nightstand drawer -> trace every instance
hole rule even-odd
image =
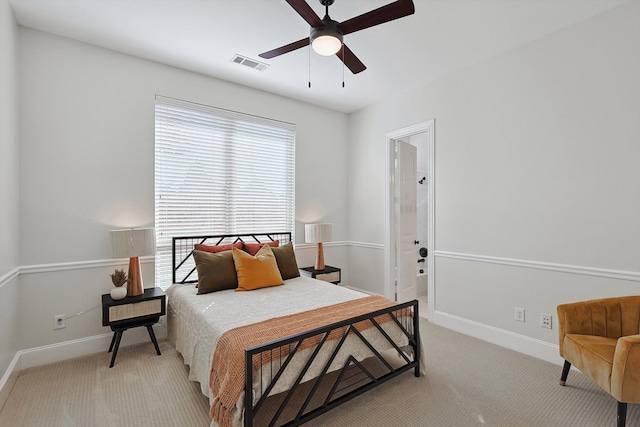
[[[113,300],[108,293],[102,296],[102,325],[111,327],[116,326],[120,326],[134,322],[142,322],[165,315],[166,311],[165,304],[166,298],[164,292],[159,288],[145,288],[143,295],[130,297],[126,297],[121,300]]]
[[[328,282],[339,282],[340,280],[340,272],[333,272],[331,273],[318,274],[314,277],[318,280],[320,280]]]
[[[160,315],[162,312],[162,305],[163,301],[160,299],[155,299],[136,303],[117,305],[109,307],[109,315],[108,322],[115,322],[145,316],[157,314]]]
[[[340,283],[341,279],[341,269],[336,267],[328,266],[328,265],[322,270],[317,270],[313,267],[308,267],[300,268],[300,272],[301,274],[315,279],[332,283],[336,284]]]

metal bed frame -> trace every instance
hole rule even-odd
[[[418,300],[396,305],[308,331],[245,349],[244,427],[273,426],[298,426],[379,385],[411,369],[416,377],[420,376],[420,345]],[[192,254],[194,243],[225,244],[240,242],[261,243],[277,240],[283,243],[291,242],[291,232],[276,233],[173,237],[173,283],[193,283],[198,281],[193,275],[194,270]],[[293,385],[287,390],[277,394],[271,394],[278,380],[282,378],[293,357],[300,352],[305,339],[317,342],[302,369],[296,373]],[[363,361],[349,355],[342,366],[329,370],[342,348],[348,336],[353,336],[369,349],[373,356]],[[362,328],[375,328],[390,348],[381,352],[363,335]],[[402,343],[396,342],[383,328],[382,324],[387,322],[399,329]],[[322,367],[320,375],[310,380],[302,381],[314,361]],[[260,395],[254,400],[253,375],[260,377]],[[318,355],[324,346],[329,347],[330,352],[327,360],[319,360]],[[330,343],[335,344],[335,348],[330,351]],[[266,365],[261,362],[262,358],[267,359]]]

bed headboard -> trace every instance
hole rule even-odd
[[[281,246],[291,241],[291,232],[276,232],[271,233],[232,234],[220,235],[173,237],[172,242],[172,283],[194,283],[198,282],[195,264],[193,257],[194,244],[222,245],[240,242],[253,243],[266,243],[272,241],[279,240]]]

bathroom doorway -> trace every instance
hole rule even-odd
[[[416,297],[420,302],[420,314],[425,317],[432,318],[435,305],[435,270],[433,252],[435,241],[435,211],[434,158],[435,152],[434,119],[419,124],[387,133],[387,162],[388,180],[386,204],[385,279],[385,295],[392,299],[397,299],[399,288],[405,300],[409,294],[404,291],[414,285]],[[415,179],[413,188],[415,192],[414,207],[414,216],[406,215],[407,207],[399,208],[398,204],[401,199],[402,193],[409,186],[400,182],[409,171],[400,169],[407,167],[397,160],[397,140],[416,147],[417,151],[415,169],[411,172]],[[406,250],[404,242],[407,226],[400,221],[415,221],[415,239],[412,250]],[[413,277],[408,276],[409,268]]]

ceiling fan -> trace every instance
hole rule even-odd
[[[325,8],[325,17],[321,20],[305,0],[285,0],[311,27],[310,36],[294,42],[260,54],[262,58],[270,59],[306,46],[310,44],[314,50],[321,55],[328,56],[335,54],[354,75],[363,71],[367,68],[343,42],[343,36],[358,31],[413,14],[416,11],[412,0],[398,0],[386,5],[340,23],[331,19],[329,15],[329,6],[333,4],[335,0],[319,0]]]

